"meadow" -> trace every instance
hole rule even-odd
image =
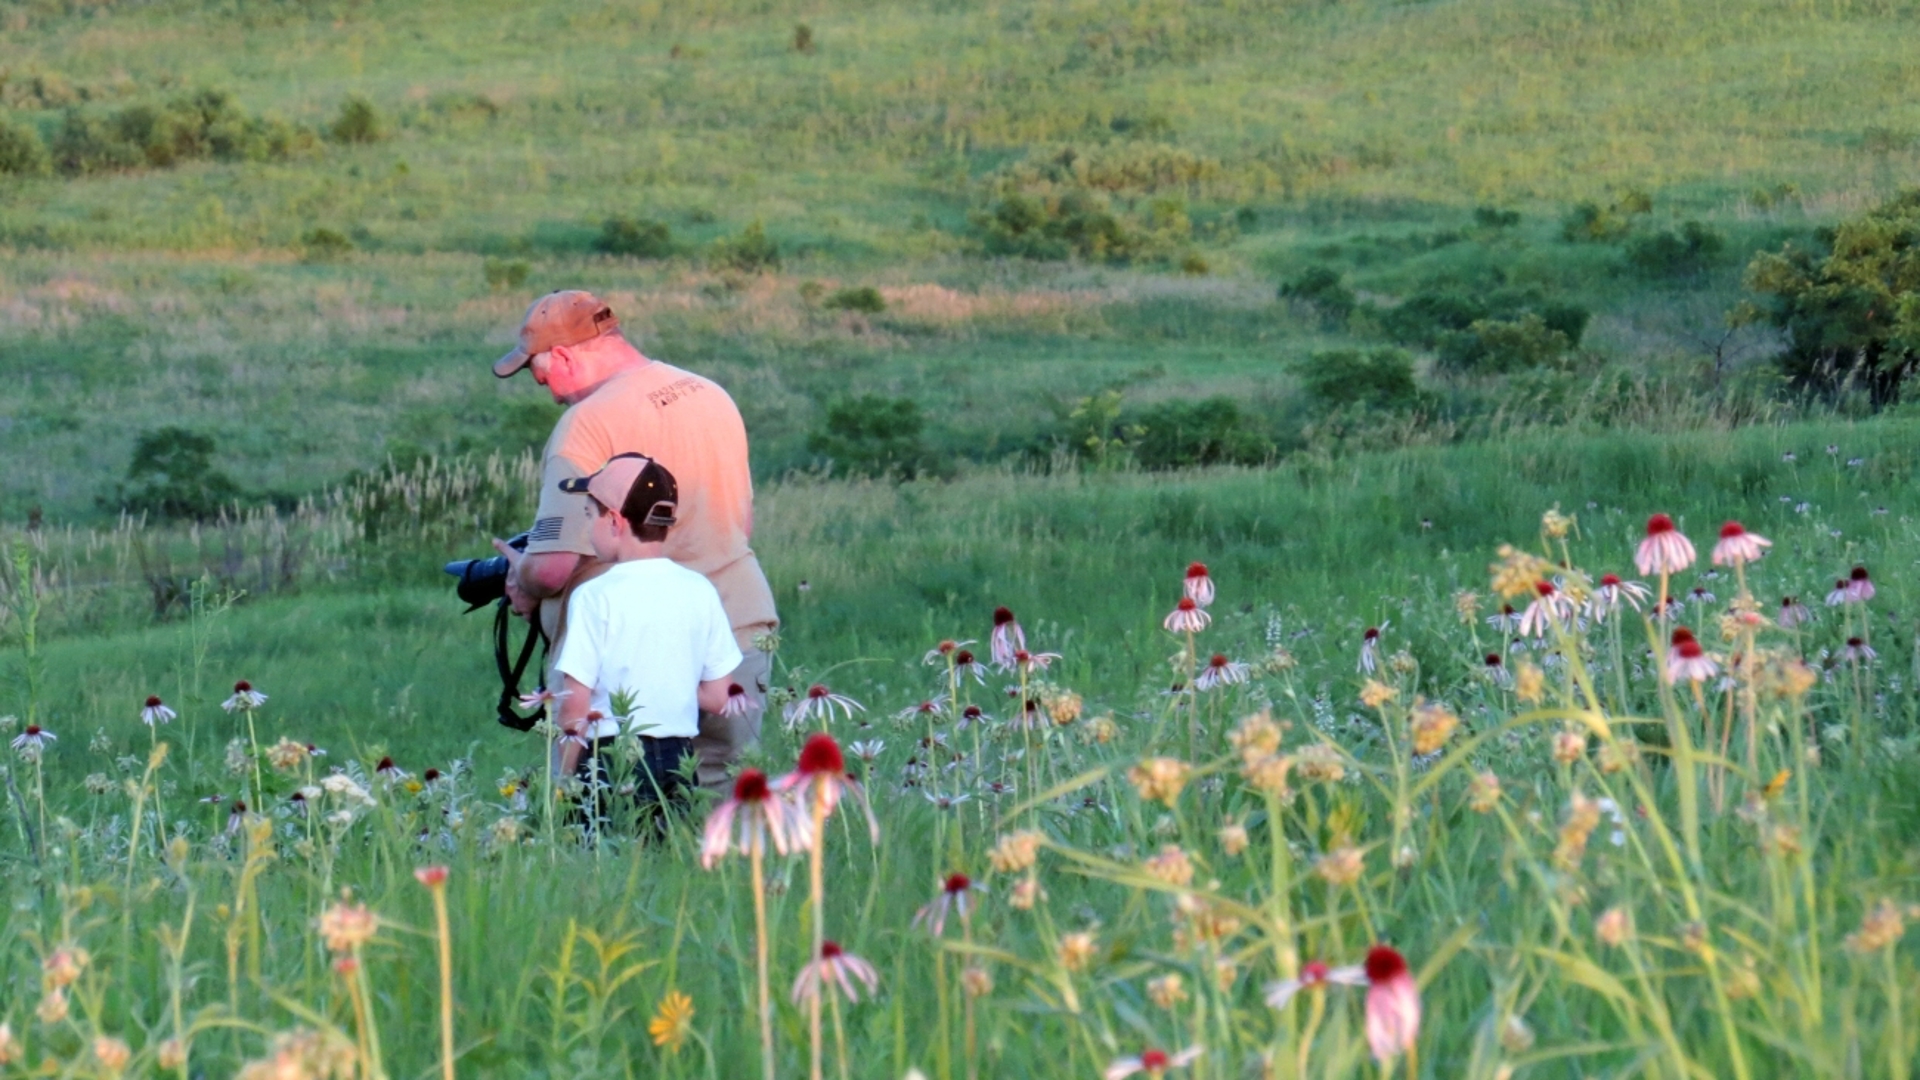
[[[1857,386],[1789,384],[1781,327],[1747,315],[1756,253],[1821,248],[1830,228],[1891,200],[1920,165],[1914,4],[1908,0],[904,3],[402,3],[397,0],[0,0],[0,372],[16,389],[0,399],[0,864],[0,1077],[1178,1077],[1907,1077],[1920,1047],[1916,801],[1920,419]],[[495,725],[489,613],[462,614],[439,565],[525,527],[552,404],[534,387],[485,375],[533,295],[571,286],[600,292],[647,354],[711,375],[734,394],[753,436],[758,550],[781,604],[774,705],[752,766],[786,793],[699,799],[657,839],[581,832],[543,768],[548,740]],[[726,814],[787,824],[773,840],[708,826]]]

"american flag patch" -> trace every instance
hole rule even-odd
[[[562,518],[558,516],[538,518],[528,535],[530,542],[550,542],[559,538],[562,530]]]

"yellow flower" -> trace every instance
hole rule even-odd
[[[409,778],[402,785],[405,791],[409,794],[418,794],[424,790],[424,785],[420,780],[413,778]]]
[[[269,763],[276,771],[290,773],[298,769],[309,760],[310,754],[304,745],[283,737],[276,743],[265,753]]]
[[[1184,851],[1177,845],[1162,846],[1160,853],[1146,860],[1142,867],[1148,875],[1172,885],[1183,888],[1191,884],[1194,874],[1194,870],[1191,861]]]
[[[1545,686],[1545,674],[1540,668],[1528,661],[1522,661],[1516,668],[1516,695],[1522,703],[1538,703],[1544,698]]]
[[[1044,894],[1037,880],[1030,876],[1016,883],[1009,895],[1009,905],[1017,910],[1031,910]]]
[[[1474,776],[1469,785],[1469,808],[1478,813],[1489,813],[1498,806],[1502,793],[1501,782],[1496,774],[1490,771],[1482,771]]]
[[[1079,719],[1083,710],[1083,700],[1080,694],[1070,691],[1061,691],[1046,698],[1045,706],[1051,719],[1056,726],[1067,726]]]
[[[1489,565],[1492,590],[1504,598],[1534,597],[1536,584],[1553,576],[1557,568],[1547,560],[1508,545],[1502,545],[1498,551],[1499,561]]]
[[[168,1039],[159,1044],[156,1056],[156,1063],[162,1071],[176,1071],[188,1062],[188,1049],[179,1039]]]
[[[1093,719],[1084,727],[1084,738],[1093,743],[1100,745],[1108,744],[1119,735],[1119,726],[1110,714],[1104,714]]]
[[[1900,907],[1891,900],[1883,898],[1875,907],[1865,915],[1858,931],[1846,937],[1846,946],[1857,954],[1868,954],[1878,952],[1897,943],[1904,934],[1904,914]]]
[[[1347,844],[1319,857],[1313,868],[1314,873],[1330,884],[1337,887],[1354,885],[1364,873],[1364,852]]]
[[[1553,742],[1553,759],[1560,764],[1571,764],[1581,759],[1587,752],[1587,738],[1583,731],[1568,729],[1556,733]]]
[[[1472,590],[1459,590],[1453,594],[1453,606],[1462,624],[1472,626],[1477,619],[1482,599]]]
[[[132,1056],[131,1048],[124,1040],[110,1036],[99,1036],[94,1040],[92,1049],[95,1057],[109,1075],[117,1075],[125,1069]]]
[[[1030,868],[1035,864],[1043,837],[1039,832],[1024,830],[1002,835],[989,855],[991,865],[997,873],[1015,873]]]
[[[6,1066],[14,1064],[24,1053],[23,1047],[8,1022],[0,1022],[0,1066]]]
[[[1283,728],[1272,719],[1270,710],[1264,709],[1243,719],[1229,734],[1230,743],[1245,761],[1249,762],[1278,751],[1281,741]]]
[[[986,996],[991,993],[994,987],[993,978],[989,970],[982,966],[974,965],[964,969],[961,975],[961,982],[966,993],[971,997],[978,998]]]
[[[1631,918],[1626,909],[1619,906],[1611,907],[1597,919],[1595,925],[1596,937],[1604,944],[1610,947],[1618,947],[1626,941],[1632,932]]]
[[[690,1029],[695,1010],[689,997],[677,990],[670,990],[661,1000],[647,1028],[654,1045],[666,1047],[671,1053],[678,1053]]]
[[[1092,932],[1079,931],[1065,934],[1059,943],[1058,954],[1063,967],[1074,972],[1083,970],[1091,963],[1096,951],[1096,943]]]
[[[1166,1010],[1174,1009],[1188,999],[1182,976],[1177,973],[1169,973],[1149,981],[1146,988],[1149,1000],[1157,1007]]]
[[[57,1024],[66,1019],[69,1014],[69,1004],[65,989],[54,988],[45,994],[36,1009],[36,1015],[42,1024],[50,1026]]]
[[[1289,773],[1294,765],[1294,758],[1284,755],[1271,755],[1248,760],[1241,772],[1251,787],[1263,794],[1276,796],[1283,802],[1291,801],[1292,795],[1287,783]]]
[[[1144,760],[1129,770],[1128,778],[1144,801],[1160,801],[1169,807],[1173,806],[1190,776],[1191,768],[1187,763],[1171,758],[1159,757]]]
[[[331,907],[319,917],[319,931],[329,950],[338,953],[346,953],[355,950],[373,937],[379,925],[378,917],[363,904],[350,904],[342,902]]]
[[[1229,822],[1218,830],[1217,836],[1226,855],[1237,858],[1249,845],[1249,836],[1244,826],[1236,822]]]
[[[1458,718],[1442,703],[1417,701],[1413,710],[1411,722],[1412,746],[1414,753],[1418,755],[1432,754],[1443,746],[1458,726]]]
[[[1549,539],[1557,540],[1566,538],[1577,520],[1572,516],[1562,514],[1557,505],[1545,512],[1542,519],[1542,532]]]
[[[1345,778],[1345,768],[1339,753],[1335,748],[1325,743],[1314,743],[1302,748],[1294,757],[1295,766],[1303,779],[1310,782],[1336,783]]]
[[[1554,865],[1568,871],[1578,866],[1584,855],[1590,835],[1600,822],[1602,813],[1597,801],[1589,799],[1578,791],[1571,796],[1567,817],[1559,832],[1559,841],[1553,856]]]
[[[1764,788],[1763,797],[1770,801],[1778,798],[1784,791],[1792,775],[1791,769],[1782,769],[1773,776]]]
[[[1369,679],[1363,687],[1360,696],[1361,703],[1369,708],[1377,708],[1395,699],[1398,695],[1398,691],[1376,680]]]

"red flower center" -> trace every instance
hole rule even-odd
[[[834,960],[842,956],[844,951],[834,940],[823,940],[821,948],[821,960]]]
[[[1322,961],[1311,961],[1303,966],[1299,977],[1302,986],[1317,986],[1325,983],[1330,973],[1329,965]]]
[[[1197,606],[1195,602],[1190,598],[1183,597],[1177,604],[1177,610],[1184,612],[1190,612],[1196,610]]]
[[[764,803],[771,797],[766,775],[759,770],[750,768],[742,771],[736,779],[733,791],[734,800],[745,803]]]
[[[1209,661],[1209,667],[1216,669],[1224,669],[1230,662],[1227,656],[1223,654],[1214,654]]]
[[[1600,582],[1601,587],[1616,587],[1622,584],[1622,580],[1614,573],[1604,574]]]
[[[982,711],[979,706],[973,705],[969,705],[964,710],[962,715],[969,720],[978,719],[983,715]]]
[[[1723,539],[1730,539],[1744,535],[1746,531],[1738,521],[1728,521],[1721,527],[1719,536]]]
[[[975,661],[975,655],[969,650],[963,650],[958,651],[955,655],[955,661],[957,665],[962,666],[973,664]]]
[[[1504,616],[1511,616],[1515,613],[1513,607],[1509,604],[1502,604],[1501,613]]]
[[[39,736],[42,732],[41,726],[29,724],[25,730],[25,735],[31,737]]]
[[[1656,513],[1649,517],[1646,528],[1646,532],[1649,537],[1673,531],[1675,527],[1671,517],[1663,513]]]
[[[1028,651],[1024,650],[1016,650],[1014,653],[1014,659],[1016,663],[1023,664],[1030,662],[1032,657]]]
[[[1380,633],[1379,629],[1375,627],[1368,627],[1363,634],[1363,640],[1370,642],[1377,640]]]
[[[816,733],[807,739],[798,758],[797,770],[802,774],[823,773],[833,775],[843,774],[846,768],[840,747],[832,737],[823,733]]]
[[[949,639],[940,641],[937,647],[937,651],[942,655],[952,653],[957,647],[957,643]]]
[[[993,614],[993,623],[997,627],[1010,623],[1014,621],[1014,614],[1009,608],[1002,606],[996,608]]]
[[[745,691],[743,685],[736,683],[730,683],[727,692],[729,697],[745,696]]]
[[[1503,660],[1499,654],[1489,653],[1485,655],[1484,662],[1487,667],[1497,667],[1502,666]]]
[[[162,705],[162,698],[149,695],[145,702],[145,707],[150,708],[158,707]]]
[[[1392,946],[1376,945],[1369,952],[1365,961],[1365,971],[1370,982],[1376,984],[1406,976],[1408,968],[1404,959]]]
[[[252,689],[250,682],[243,680],[235,682],[234,689],[234,693],[243,693],[250,692]]]
[[[394,760],[389,756],[381,758],[375,770],[382,773],[394,771],[396,767]]]
[[[1864,582],[1869,580],[1869,575],[1867,569],[1863,566],[1855,566],[1850,573],[1850,580],[1856,582]]]
[[[1784,608],[1789,608],[1794,606],[1795,601],[1793,596],[1787,596],[1782,598],[1781,605]]]
[[[232,814],[244,814],[247,810],[247,804],[242,800],[236,799],[232,806]]]
[[[1204,578],[1210,575],[1205,563],[1195,562],[1189,565],[1186,572],[1187,579]]]
[[[808,688],[808,695],[809,699],[821,699],[829,696],[830,692],[826,686],[822,684],[814,684]]]
[[[422,776],[423,782],[432,782],[438,780],[441,775],[440,771],[436,768],[430,767],[423,772]]]
[[[1846,643],[1848,647],[1857,649],[1862,646],[1863,642],[1861,638],[1857,637],[1849,637]]]
[[[1553,595],[1555,591],[1555,587],[1552,583],[1545,581],[1536,582],[1536,592],[1542,597],[1547,597]]]
[[[1145,1049],[1140,1056],[1140,1061],[1143,1069],[1150,1071],[1163,1071],[1169,1067],[1170,1057],[1166,1052],[1158,1049]]]
[[[1676,649],[1680,657],[1684,660],[1698,660],[1704,655],[1704,651],[1697,641],[1690,639],[1676,644]]]
[[[962,873],[954,873],[947,878],[944,884],[944,891],[949,894],[956,894],[964,892],[970,888],[971,883],[969,877]]]
[[[1676,627],[1672,633],[1671,642],[1677,648],[1683,648],[1689,644],[1698,644],[1695,636],[1688,627]]]

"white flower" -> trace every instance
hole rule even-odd
[[[229,713],[254,710],[263,705],[268,699],[267,695],[254,689],[247,680],[239,680],[234,686],[233,694],[222,703],[223,710]]]

